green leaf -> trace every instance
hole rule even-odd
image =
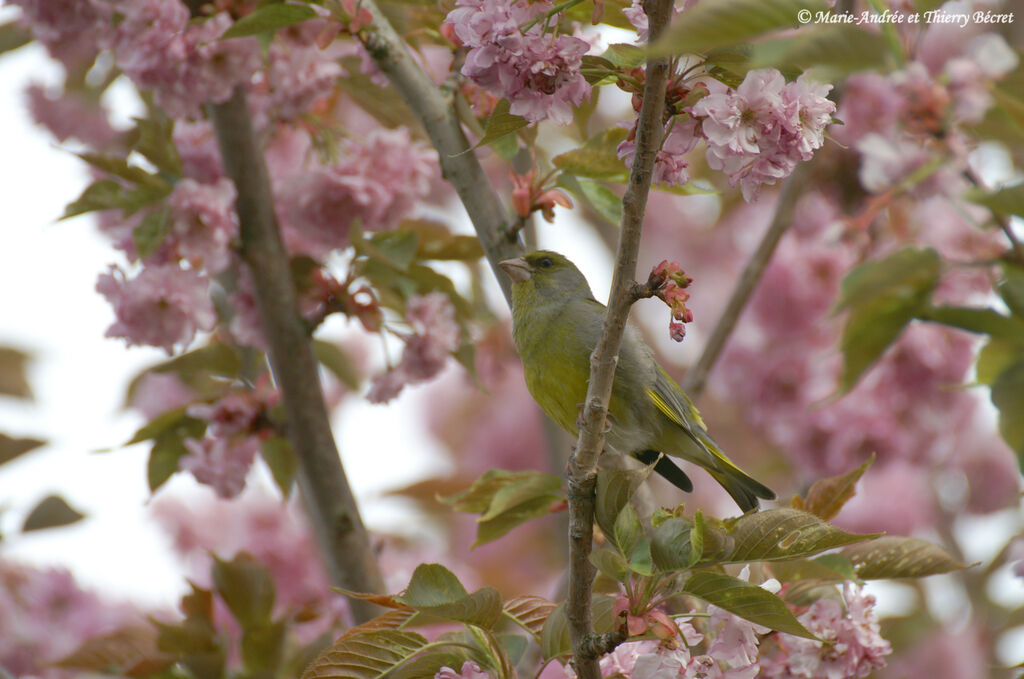
[[[651,537],[651,551],[654,567],[661,572],[669,572],[689,569],[696,564],[701,555],[701,550],[693,542],[695,527],[692,522],[682,517],[671,517],[659,524],[654,530]]]
[[[851,562],[846,558],[839,555],[828,554],[814,559],[802,559],[774,562],[770,565],[771,574],[781,582],[788,583],[809,581],[832,582],[839,582],[857,579]]]
[[[473,148],[477,148],[484,145],[489,145],[529,125],[528,121],[521,117],[510,113],[510,103],[504,99],[499,101],[494,110],[487,120],[484,130],[484,135]]]
[[[830,520],[838,514],[844,504],[854,495],[856,484],[873,462],[876,454],[872,453],[869,459],[856,468],[848,472],[816,481],[808,491],[806,498],[795,496],[792,501],[793,508],[808,512],[826,521]]]
[[[865,580],[899,578],[916,578],[945,573],[967,568],[939,546],[922,539],[909,537],[885,536],[865,543],[844,548],[838,553],[851,562],[857,577]]]
[[[126,158],[118,156],[90,153],[78,153],[77,156],[95,168],[131,183],[152,188],[169,194],[172,188],[168,182],[156,175],[152,174],[137,166],[130,164]]]
[[[189,416],[185,413],[185,406],[161,414],[139,429],[125,445],[132,445],[147,440],[154,439],[167,432],[178,430],[184,431],[188,430],[190,436],[201,424],[201,429],[197,429],[200,435],[205,430],[206,422]]]
[[[873,539],[878,535],[865,535],[848,533],[828,524],[820,518],[807,512],[789,508],[778,508],[747,514],[725,522],[728,532],[734,540],[734,546],[726,561],[731,562],[771,561],[789,559],[815,554],[833,548]]]
[[[1007,317],[990,308],[942,306],[925,309],[919,316],[922,320],[932,321],[971,332],[1009,339],[1024,338],[1024,321],[1014,317]]]
[[[280,436],[273,436],[260,442],[261,455],[270,470],[275,482],[284,497],[289,497],[298,468],[298,460],[287,438]]]
[[[562,602],[549,615],[542,629],[540,636],[541,653],[545,660],[569,655],[572,651],[568,621],[565,608],[566,604]],[[614,624],[613,610],[615,599],[609,595],[595,594],[591,600],[591,610],[593,621],[594,632],[598,634],[607,633],[611,631]]]
[[[170,231],[170,218],[171,210],[167,206],[148,213],[133,230],[132,237],[140,258],[145,258],[157,251],[163,243]]]
[[[798,15],[803,9],[813,13],[829,9],[824,2],[804,0],[774,0],[767,2],[760,0],[704,0],[677,17],[667,31],[649,47],[651,55],[672,55],[701,53],[713,48],[733,45],[772,31],[800,26]]]
[[[1013,315],[1018,318],[1024,318],[1024,269],[1016,265],[1008,263],[1003,263],[1003,278],[996,289],[999,295],[1007,305]]]
[[[849,273],[843,281],[837,310],[849,309],[850,313],[843,331],[841,345],[845,360],[839,388],[844,393],[852,389],[862,374],[876,361],[910,321],[925,310],[931,293],[939,281],[940,261],[936,252],[930,248],[922,250],[904,248],[883,259],[862,264]]]
[[[128,403],[132,402],[139,386],[148,373],[174,373],[186,385],[205,397],[211,397],[221,392],[225,386],[223,377],[229,380],[238,376],[241,366],[241,358],[236,348],[222,342],[211,342],[210,344],[200,347],[148,368],[133,379],[129,386],[126,399]]]
[[[617,146],[627,137],[628,131],[621,128],[611,128],[592,137],[582,146],[554,157],[551,162],[563,172],[581,177],[617,181],[624,181],[628,175],[627,167],[617,154]]]
[[[996,192],[990,193],[979,189],[967,192],[966,199],[986,207],[998,215],[1008,216],[1013,215],[1024,216],[1024,183],[1002,188]]]
[[[976,361],[976,379],[979,384],[993,385],[1002,373],[1019,361],[1024,361],[1024,343],[1019,339],[1010,340],[999,338],[990,338],[980,351]]]
[[[489,471],[475,481],[471,487],[465,491],[445,498],[439,498],[441,502],[451,505],[456,511],[481,514],[478,523],[477,539],[473,546],[484,544],[500,537],[524,522],[548,514],[552,503],[562,499],[560,478],[554,475],[531,471],[511,472],[495,469]]]
[[[352,391],[359,390],[361,379],[357,369],[346,352],[337,344],[314,338],[313,343],[314,353],[318,361],[322,365],[342,383]]]
[[[100,179],[89,185],[76,200],[67,205],[61,219],[67,219],[71,217],[90,212],[124,207],[125,201],[125,193],[120,184],[111,179]]]
[[[181,176],[183,172],[181,159],[173,140],[174,120],[168,117],[158,110],[154,109],[151,113],[152,118],[132,118],[136,122],[135,134],[137,138],[132,146],[134,150],[141,154],[160,170],[175,176]]]
[[[0,464],[3,464],[29,452],[46,444],[46,442],[42,440],[31,438],[12,438],[0,432]]]
[[[636,511],[628,502],[619,513],[615,521],[612,534],[608,536],[624,556],[630,557],[643,535],[643,527]]]
[[[220,38],[227,39],[250,36],[262,33],[271,32],[317,17],[316,12],[310,7],[306,5],[282,4],[266,4],[238,20]]]
[[[682,587],[682,591],[702,599],[751,622],[779,631],[810,639],[818,639],[799,622],[787,606],[779,597],[757,586],[725,574],[708,571],[700,571],[691,576]]]
[[[32,40],[32,33],[18,20],[13,20],[0,25],[0,54],[17,49],[31,42]]]
[[[589,559],[592,565],[602,574],[611,579],[624,584],[630,581],[631,573],[630,566],[626,559],[618,550],[606,547],[601,547],[591,552]]]
[[[832,78],[863,70],[880,69],[888,62],[888,43],[882,35],[849,24],[812,26],[802,29],[791,36],[755,43],[752,47],[752,54],[746,69],[773,67],[798,73],[813,67],[817,71]]]
[[[552,502],[561,498],[540,496],[521,503],[486,521],[478,521],[476,539],[472,546],[476,547],[493,541],[503,536],[515,528],[531,520],[549,515],[551,511]]]
[[[147,463],[147,481],[151,492],[155,492],[159,488],[178,471],[180,459],[190,453],[184,444],[184,437],[175,435],[170,431],[157,437],[150,451]]]
[[[421,260],[474,261],[482,257],[484,253],[478,238],[474,236],[453,234],[445,224],[425,219],[413,220],[402,220],[398,229],[414,231],[419,237],[419,243],[415,258]]]
[[[610,539],[615,540],[616,523],[621,513],[644,480],[648,478],[653,467],[646,466],[639,469],[620,470],[614,469],[602,469],[598,471],[596,490],[595,518],[603,533]]]
[[[395,231],[393,232],[382,232],[374,234],[368,239],[355,241],[356,251],[361,254],[383,261],[393,268],[403,272],[407,271],[415,259],[418,248],[419,236],[415,231]]]
[[[622,204],[621,198],[604,185],[598,182],[583,178],[579,178],[572,174],[560,173],[556,181],[556,185],[565,189],[588,206],[603,220],[616,227],[621,224]]]
[[[70,525],[83,519],[85,515],[71,507],[62,497],[55,495],[50,495],[41,500],[31,511],[24,521],[22,527],[22,532],[28,532]]]
[[[1002,371],[992,384],[990,398],[999,411],[999,430],[1004,439],[1017,455],[1020,470],[1024,471],[1024,418],[1022,414],[1024,410],[1024,360],[1019,360],[1008,368]]]
[[[516,666],[523,658],[528,646],[528,641],[527,637],[517,634],[502,634],[498,636],[498,640],[505,652],[511,665]]]
[[[224,561],[214,556],[214,563],[212,571],[214,587],[243,629],[267,626],[271,623],[271,615],[275,598],[275,582],[265,567],[251,555],[241,552],[230,561]]]
[[[502,615],[502,604],[500,596],[494,588],[484,588],[468,594],[455,575],[439,564],[421,564],[416,569],[405,593],[395,600],[428,615],[490,629]]]
[[[422,651],[430,642],[421,635],[410,631],[385,629],[346,634],[322,652],[302,673],[301,679],[379,679],[408,661]]]
[[[541,632],[548,617],[556,607],[554,603],[542,597],[530,595],[511,598],[503,604],[503,614],[529,633],[539,642]]]
[[[262,625],[249,627],[243,631],[240,645],[241,653],[246,669],[254,673],[266,673],[270,676],[274,676],[275,671],[282,665],[285,659],[286,643],[288,639],[288,626],[286,621],[281,620]]]
[[[31,389],[27,376],[27,367],[30,357],[29,353],[13,348],[0,346],[0,395],[29,400],[33,398]]]
[[[615,43],[610,45],[607,49],[601,56],[617,68],[633,69],[646,63],[646,56],[642,47],[627,43]]]

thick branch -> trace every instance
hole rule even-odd
[[[635,272],[642,224],[656,155],[662,140],[665,90],[669,67],[669,58],[648,60],[643,100],[637,127],[635,154],[623,203],[623,215],[613,277],[602,335],[592,355],[588,390],[581,415],[581,424],[576,449],[569,466],[570,575],[567,611],[577,674],[582,679],[595,679],[601,676],[592,637],[591,598],[594,570],[588,558],[592,549],[597,459],[603,447],[608,405],[611,395],[619,349],[630,306],[636,298]],[[649,19],[651,41],[655,39],[668,22],[673,0],[646,0],[644,7]]]
[[[431,79],[413,59],[405,44],[373,0],[361,0],[360,7],[371,12],[373,20],[363,39],[367,51],[417,117],[440,156],[440,163],[444,177],[455,189],[468,214],[507,301],[511,299],[511,280],[498,269],[498,262],[522,254],[501,203],[463,132],[455,109],[453,93],[433,85]]]
[[[811,175],[812,160],[798,166],[785,182],[781,191],[772,221],[754,252],[748,261],[696,365],[688,370],[681,385],[692,399],[697,399],[703,390],[708,376],[718,358],[763,274],[780,239],[792,224],[795,207],[807,181]]]
[[[252,277],[273,371],[287,416],[288,437],[299,461],[299,481],[308,514],[328,564],[332,580],[347,589],[363,592],[382,592],[383,583],[376,560],[345,474],[332,433],[306,324],[299,313],[289,260],[281,242],[265,162],[255,138],[244,89],[240,85],[227,102],[209,107],[227,174],[234,181],[238,194],[236,205],[241,227],[242,255]],[[355,599],[350,603],[357,623],[375,616],[375,606]]]

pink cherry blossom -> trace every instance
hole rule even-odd
[[[176,346],[183,347],[191,343],[198,331],[211,331],[218,320],[208,292],[209,280],[193,270],[184,270],[175,265],[145,266],[136,277],[129,279],[119,267],[111,266],[109,272],[100,276],[95,289],[107,298],[114,308],[116,320],[107,331],[106,336],[124,338],[129,345],[146,345],[162,347],[171,355]]]
[[[177,182],[167,202],[171,209],[171,224],[167,247],[171,248],[195,269],[204,269],[211,274],[216,274],[227,268],[231,261],[232,245],[238,234],[238,224],[234,206],[236,195],[234,184],[230,179],[222,178],[213,184],[201,184],[188,177]]]
[[[461,335],[461,329],[456,319],[454,307],[446,294],[435,292],[422,296],[414,296],[407,304],[406,317],[414,333],[405,339],[405,346],[400,363],[375,379],[366,398],[375,403],[385,402],[395,397],[405,385],[423,382],[437,375],[445,365],[450,354],[458,348]]]
[[[195,392],[181,381],[177,374],[173,373],[147,372],[140,379],[131,394],[131,407],[139,412],[149,421],[164,413],[184,406],[194,401],[197,396]]]
[[[247,437],[185,439],[184,444],[189,453],[179,460],[180,469],[190,472],[199,483],[212,487],[220,498],[230,499],[238,495],[245,488],[247,475],[260,449],[259,438]]]
[[[684,156],[694,149],[698,141],[696,121],[691,118],[684,120],[677,118],[667,123],[663,142],[656,155],[652,179],[652,183],[668,186],[679,186],[689,182],[688,163]],[[622,141],[617,148],[617,156],[624,161],[627,166],[631,168],[635,151],[635,121],[632,130],[626,140]]]
[[[102,42],[111,31],[114,7],[108,0],[11,0],[10,4],[20,7],[22,11],[22,23],[27,24],[37,39],[44,44],[52,56],[60,61],[71,71],[87,68],[98,52],[97,42]]]
[[[216,139],[212,125],[209,121],[197,121],[177,120],[171,136],[183,165],[184,176],[204,184],[214,184],[225,175]]]
[[[315,45],[305,46],[278,41],[271,45],[268,57],[267,80],[270,92],[270,105],[277,117],[291,119],[308,111],[319,101],[330,95],[334,90],[336,82],[344,73],[333,52],[321,49]]]
[[[563,125],[572,121],[572,109],[590,96],[590,86],[580,72],[583,56],[591,49],[587,42],[571,36],[545,34],[540,21],[523,33],[520,27],[553,8],[546,0],[529,4],[522,0],[458,0],[456,8],[449,13],[445,21],[454,28],[456,37],[469,49],[461,73],[491,94],[508,99],[511,113],[533,122],[548,119]]]
[[[481,669],[477,663],[473,661],[465,661],[459,672],[449,667],[444,667],[435,674],[435,679],[493,679],[493,675],[490,673]]]
[[[52,97],[41,86],[33,84],[26,89],[31,114],[36,123],[46,128],[61,143],[73,137],[94,149],[103,149],[110,146],[118,138],[118,133],[110,124],[106,110],[97,103],[89,101],[79,93],[66,91],[59,96]]]

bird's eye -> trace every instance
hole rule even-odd
[[[543,268],[548,268],[552,266],[553,262],[549,257],[545,257],[538,260],[538,265]]]

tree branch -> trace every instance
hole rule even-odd
[[[373,0],[361,0],[360,8],[369,11],[374,19],[361,38],[367,51],[419,120],[439,155],[444,178],[454,187],[470,218],[497,280],[508,303],[511,299],[511,280],[498,269],[498,262],[522,254],[515,235],[509,237],[510,221],[498,197],[464,134],[455,108],[453,92],[433,85],[430,78],[413,59],[404,42]]]
[[[592,547],[595,500],[597,459],[603,447],[608,405],[611,395],[620,344],[631,304],[636,298],[635,272],[642,226],[655,158],[661,144],[664,128],[665,91],[670,62],[668,58],[648,59],[642,107],[638,119],[635,154],[626,191],[623,198],[623,215],[613,277],[602,335],[592,355],[588,390],[583,408],[577,445],[569,464],[570,575],[567,613],[574,654],[573,662],[579,679],[596,679],[600,677],[597,649],[605,647],[592,639],[591,600],[594,569],[589,560]],[[650,40],[654,40],[668,23],[673,0],[646,0],[643,7],[649,18]]]
[[[370,542],[340,460],[329,421],[306,324],[300,316],[288,258],[280,238],[266,166],[254,134],[244,88],[239,85],[229,101],[209,107],[226,172],[237,188],[236,206],[241,228],[242,256],[250,271],[269,349],[271,366],[287,414],[288,437],[299,461],[299,481],[308,514],[324,554],[332,580],[347,589],[362,592],[382,592],[383,583]],[[363,600],[351,600],[350,604],[356,623],[366,621],[377,613],[376,607]]]
[[[799,165],[783,184],[773,218],[756,249],[748,261],[697,363],[687,371],[680,386],[695,401],[703,391],[707,378],[735,327],[781,238],[791,225],[796,204],[810,175],[814,159]]]

